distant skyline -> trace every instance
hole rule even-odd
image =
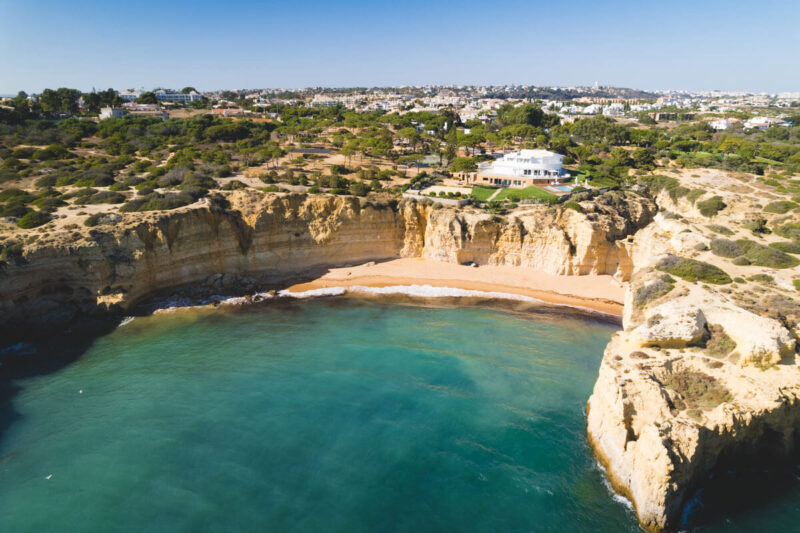
[[[601,85],[647,89],[720,90],[762,92],[800,91],[800,71],[796,67],[800,35],[792,26],[800,17],[798,0],[724,1],[675,0],[667,4],[629,0],[548,2],[503,0],[483,4],[472,0],[436,2],[415,0],[387,5],[362,0],[287,2],[232,1],[227,3],[177,0],[167,3],[144,0],[133,5],[81,0],[68,3],[45,0],[34,3],[0,0],[0,93],[39,92],[44,88],[71,87],[87,90],[193,86],[202,91],[222,89],[424,85],[428,84],[489,85],[513,84],[546,86]]]

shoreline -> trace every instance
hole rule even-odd
[[[310,281],[289,285],[283,293],[288,296],[305,292],[339,288],[359,292],[359,288],[383,289],[398,287],[397,293],[410,291],[401,291],[399,287],[410,288],[424,287],[486,293],[473,295],[502,298],[506,295],[522,297],[548,304],[580,308],[618,317],[622,316],[625,287],[608,275],[568,276],[557,276],[533,269],[507,266],[489,266],[473,267],[424,259],[413,258],[328,269],[326,273]]]

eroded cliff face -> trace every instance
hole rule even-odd
[[[764,459],[785,456],[795,450],[800,437],[800,362],[796,350],[800,302],[791,281],[798,277],[800,267],[774,268],[735,260],[710,251],[721,249],[719,238],[759,241],[764,247],[774,236],[754,235],[746,221],[765,216],[759,198],[740,194],[722,194],[727,207],[714,217],[703,216],[694,204],[683,198],[675,200],[665,192],[657,197],[663,210],[648,227],[637,233],[629,250],[636,268],[626,294],[623,330],[615,335],[606,348],[594,391],[587,405],[589,438],[617,490],[633,500],[641,524],[648,530],[673,530],[682,526],[682,512],[697,488],[704,486],[710,473],[746,458]],[[679,263],[687,258],[720,268],[736,281],[701,272],[696,263]],[[731,179],[730,190],[742,186]],[[722,175],[719,190],[726,189]]]
[[[595,202],[584,202],[585,212],[544,206],[504,219],[469,210],[437,209],[411,200],[374,206],[351,197],[266,194],[251,190],[228,193],[225,207],[204,202],[172,211],[116,215],[100,226],[49,235],[26,247],[22,261],[5,265],[0,274],[0,326],[8,332],[20,327],[60,326],[81,314],[124,311],[150,293],[193,284],[203,284],[210,290],[251,290],[319,268],[399,257],[424,257],[453,262],[475,261],[480,264],[503,264],[537,268],[556,274],[616,274],[623,280],[631,273],[627,237],[648,223],[656,211],[651,199],[632,193],[609,193]]]

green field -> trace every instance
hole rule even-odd
[[[543,190],[537,187],[529,187],[521,189],[507,188],[501,190],[499,194],[492,201],[501,201],[508,199],[515,202],[525,199],[538,199],[548,203],[555,202],[558,196]],[[491,195],[495,193],[498,189],[478,186],[473,186],[472,195],[474,199],[485,203]]]

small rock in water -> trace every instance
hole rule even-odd
[[[45,477],[46,480],[50,480],[52,478],[53,474],[50,474]]]

